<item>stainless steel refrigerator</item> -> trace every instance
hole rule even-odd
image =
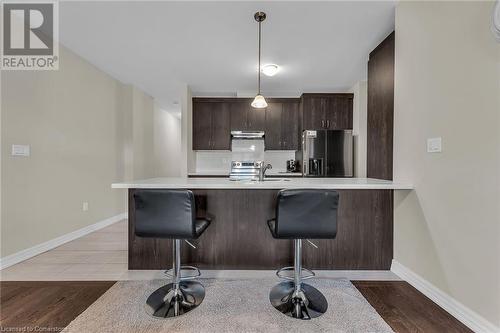
[[[303,175],[307,177],[353,177],[353,139],[352,130],[304,130],[302,134],[302,149],[297,152],[297,159],[299,160]]]

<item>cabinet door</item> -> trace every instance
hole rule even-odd
[[[265,128],[266,110],[264,109],[259,109],[253,108],[248,102],[247,117],[247,128],[248,130],[259,131],[263,131]]]
[[[352,97],[342,95],[340,96],[334,96],[328,99],[328,106],[325,113],[325,117],[327,121],[327,128],[335,130],[352,129]]]
[[[230,117],[229,104],[222,102],[213,103],[212,112],[212,127],[211,131],[212,135],[211,144],[211,150],[230,150],[231,146],[230,123]]]
[[[340,97],[334,96],[327,99],[327,105],[325,109],[326,128],[335,130],[336,129],[340,129],[339,124],[340,113],[342,112],[341,108],[342,102],[342,98]]]
[[[206,102],[194,102],[193,105],[193,145],[193,150],[207,150],[211,149],[212,141],[212,109],[214,103]]]
[[[282,150],[298,150],[298,146],[299,128],[298,124],[299,104],[298,102],[292,102],[288,103],[283,103],[282,117],[281,119],[282,126],[281,124]]]
[[[303,116],[304,130],[308,130],[323,129],[326,127],[325,115],[325,111],[327,104],[328,99],[324,97],[310,97],[303,97]]]
[[[282,150],[282,114],[283,104],[270,102],[267,107],[265,111],[265,150]]]
[[[243,130],[247,130],[247,107],[245,102],[239,101],[234,101],[229,103],[230,121],[230,129],[234,131]]]

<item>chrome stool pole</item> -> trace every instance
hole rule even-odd
[[[158,289],[150,295],[146,302],[146,310],[150,315],[163,318],[179,316],[188,312],[200,305],[204,298],[205,294],[205,289],[201,283],[194,281],[185,281],[194,278],[200,275],[183,278],[181,275],[180,252],[180,239],[173,239],[173,246],[172,282]],[[195,269],[199,271],[196,267],[187,266],[186,267]]]
[[[284,270],[290,270],[291,266],[278,270],[277,275],[282,278],[293,281],[282,282],[272,288],[269,296],[272,305],[279,311],[288,316],[299,319],[306,320],[318,317],[327,311],[328,305],[327,301],[323,294],[315,288],[301,281],[304,279],[313,278],[314,272],[302,268],[302,264],[301,260],[302,254],[302,239],[294,239],[294,272],[293,279],[279,274]],[[303,278],[302,275],[302,270],[308,271],[312,274]]]

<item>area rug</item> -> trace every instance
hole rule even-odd
[[[328,311],[320,317],[309,320],[299,320],[288,317],[275,310],[269,300],[269,290],[280,281],[276,279],[198,279],[206,287],[206,295],[204,301],[197,309],[177,318],[159,319],[151,317],[145,312],[144,304],[149,294],[167,282],[166,280],[140,281],[119,281],[85,311],[66,327],[65,332],[73,333],[92,332],[170,332],[202,332],[321,332],[393,332],[390,328],[349,280],[316,278],[306,282],[322,291],[328,302]]]

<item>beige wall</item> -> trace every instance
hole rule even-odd
[[[154,140],[154,102],[153,98],[147,95],[135,87],[132,87],[132,109],[133,149],[133,167],[134,165],[133,179],[140,179],[151,178],[155,173]]]
[[[179,177],[181,173],[181,119],[171,113],[161,109],[157,106],[155,106],[154,121],[154,138],[155,160],[156,164],[155,169],[155,177]]]
[[[353,105],[353,125],[354,147],[354,177],[359,177],[364,178],[367,174],[367,166],[366,162],[367,150],[367,81],[358,81],[349,91],[354,94]]]
[[[119,162],[116,152],[119,140],[117,132],[117,114],[118,106],[116,97],[121,87],[119,82],[101,72],[64,48],[60,48],[60,71],[7,71],[2,73],[2,168],[1,257],[5,256],[121,213],[125,211],[124,192],[110,189],[110,183],[118,180]],[[31,148],[31,157],[14,157],[10,155],[11,144],[29,144]],[[89,211],[83,213],[81,204],[85,201],[89,202]]]
[[[415,186],[415,190],[409,193],[398,192],[395,197],[395,259],[496,326],[500,326],[500,136],[500,44],[496,43],[489,27],[494,2],[411,2],[401,1],[396,10],[395,122],[394,155],[394,180],[410,180]],[[443,153],[426,153],[426,138],[443,137]]]
[[[153,140],[153,99],[132,86],[126,86],[99,70],[65,48],[60,46],[60,71],[2,71],[1,158],[1,258],[116,215],[126,211],[126,194],[123,190],[111,190],[110,183],[127,179],[152,177],[155,171]],[[29,144],[31,148],[31,157],[11,157],[11,144]],[[81,205],[85,201],[89,203],[89,210],[84,212]]]
[[[181,165],[181,176],[187,176],[188,173],[196,171],[196,153],[192,149],[192,92],[187,84],[181,92],[181,153],[182,161],[186,161]]]

